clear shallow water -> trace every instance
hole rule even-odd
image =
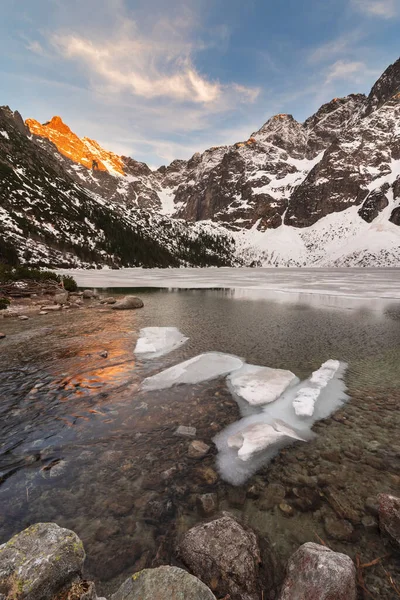
[[[328,492],[342,494],[362,521],[365,499],[381,491],[396,491],[400,483],[399,472],[398,418],[400,374],[400,305],[394,300],[380,309],[319,306],[304,301],[276,302],[228,290],[140,291],[146,307],[138,311],[117,312],[103,307],[33,318],[26,322],[4,321],[1,328],[8,337],[1,342],[0,397],[0,543],[32,522],[53,520],[76,531],[86,544],[88,575],[99,581],[99,589],[108,592],[133,570],[175,560],[173,548],[178,535],[203,517],[198,513],[197,495],[211,491],[218,494],[219,508],[236,511],[261,532],[269,535],[283,561],[303,541],[316,541],[315,534],[327,538],[323,520],[332,508],[325,493],[322,503],[305,512],[296,508],[289,519],[275,506],[264,509],[269,484],[278,482],[285,488],[289,505],[305,477],[319,477],[340,471],[346,480],[330,482]],[[240,489],[223,483],[215,474],[215,449],[201,462],[187,458],[188,441],[173,435],[178,424],[197,427],[197,438],[209,443],[218,430],[239,418],[239,411],[223,380],[147,393],[138,389],[144,377],[210,349],[242,356],[250,363],[288,369],[303,379],[330,357],[350,364],[346,379],[351,399],[339,416],[314,426],[319,437],[305,446],[294,445]],[[149,361],[135,359],[133,352],[140,327],[173,326],[189,337],[189,342],[168,356]],[[365,563],[385,553],[378,535],[355,522],[356,541],[328,540],[331,547],[351,554],[359,550]],[[382,587],[384,574],[376,572],[369,575],[383,598],[391,598]],[[255,485],[262,491],[256,498],[249,490]],[[98,354],[107,349],[107,359]]]

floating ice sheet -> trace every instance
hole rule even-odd
[[[148,327],[140,330],[140,336],[137,342],[134,353],[144,358],[155,358],[166,354],[176,349],[185,343],[188,339],[175,327]]]
[[[300,381],[291,371],[260,366],[245,364],[241,369],[232,373],[228,378],[228,386],[235,397],[237,396],[245,401],[251,406],[261,406],[275,401],[290,386]]]
[[[290,438],[303,441],[307,440],[302,437],[293,429],[284,422],[280,420],[273,420],[269,423],[255,423],[248,425],[235,434],[228,438],[227,443],[229,447],[238,449],[238,457],[243,461],[247,461],[256,453],[266,449],[271,446],[284,439]]]
[[[320,396],[323,389],[327,386],[329,382],[336,374],[340,367],[340,362],[336,360],[327,360],[317,371],[313,372],[311,377],[309,380],[309,385],[301,388],[297,393],[293,403],[293,407],[297,416],[304,417],[311,417],[314,413],[315,405]]]
[[[217,352],[209,352],[197,356],[184,362],[180,363],[144,380],[142,385],[142,389],[147,390],[156,390],[165,389],[177,384],[194,384],[214,379],[220,376],[226,375],[235,370],[240,369],[243,365],[243,361],[236,356]]]
[[[314,422],[327,417],[341,406],[348,398],[342,377],[347,367],[346,363],[338,363],[338,368],[334,370],[336,361],[328,361],[307,380],[287,388],[285,392],[276,400],[259,408],[261,412],[247,416],[227,427],[215,436],[214,441],[218,449],[217,466],[222,478],[233,485],[241,485],[254,473],[260,468],[265,465],[284,447],[298,439],[309,440],[316,436],[311,429]],[[301,416],[296,413],[293,404],[296,397],[305,396],[312,384],[319,395],[311,416]],[[326,371],[325,376],[326,385],[318,388],[317,381],[320,385],[322,380],[322,369],[330,369],[331,378]],[[291,431],[295,433],[291,436],[283,435],[283,427],[287,427],[286,432]],[[276,428],[277,421],[281,430]]]

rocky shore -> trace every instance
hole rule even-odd
[[[174,553],[176,565],[163,565],[156,568],[138,570],[126,579],[109,600],[306,600],[356,600],[366,592],[363,582],[363,570],[371,566],[353,562],[348,555],[331,550],[326,544],[305,543],[291,556],[286,566],[282,568],[268,539],[259,535],[228,512],[222,513],[191,528],[177,540]],[[54,523],[37,523],[16,535],[0,547],[0,600],[107,600],[97,596],[94,582],[84,579],[85,553],[83,543],[75,533]],[[400,499],[387,494],[382,494],[377,498],[379,526],[391,552],[398,553],[400,549]],[[394,599],[400,595],[395,583],[391,580]]]

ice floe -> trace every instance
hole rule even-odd
[[[239,486],[261,467],[266,464],[284,447],[298,440],[306,441],[316,436],[311,429],[314,422],[328,416],[342,405],[348,398],[345,384],[342,380],[347,364],[330,360],[325,363],[306,380],[297,384],[288,386],[281,396],[274,401],[258,407],[258,413],[247,416],[230,425],[216,435],[213,441],[218,448],[217,465],[221,476],[226,482]],[[312,410],[308,410],[308,414],[296,414],[294,401],[300,398],[313,403]]]
[[[145,379],[142,384],[142,389],[147,390],[159,390],[168,388],[174,385],[183,384],[194,384],[214,379],[220,376],[226,375],[242,367],[244,363],[241,359],[233,355],[216,352],[210,352],[199,355]]]
[[[162,356],[176,349],[185,343],[188,339],[175,327],[147,327],[140,330],[140,336],[137,342],[134,352],[144,358],[154,358]]]
[[[290,386],[300,381],[291,371],[260,366],[244,364],[242,368],[234,372],[228,376],[227,380],[229,388],[236,400],[243,400],[251,407],[258,407],[275,401]],[[239,405],[244,416],[249,412],[243,404],[239,401]]]
[[[329,382],[336,374],[340,367],[340,362],[336,360],[328,360],[316,371],[313,372],[309,380],[309,385],[303,387],[298,391],[294,400],[293,405],[296,415],[302,417],[311,417],[314,413],[315,405],[320,396],[323,389],[327,386]]]
[[[289,438],[303,441],[307,441],[294,430],[281,420],[272,420],[271,423],[255,423],[248,425],[235,434],[228,438],[227,443],[229,447],[238,449],[238,457],[243,461],[249,460],[254,453],[259,452],[275,444],[285,438]]]

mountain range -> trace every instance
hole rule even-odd
[[[357,94],[333,99],[301,124],[288,114],[276,114],[247,139],[228,146],[213,147],[186,160],[177,160],[154,171],[144,163],[105,150],[95,140],[77,137],[58,115],[43,125],[30,118],[25,123],[21,116],[7,107],[0,107],[0,255],[36,265],[61,266],[225,266],[398,266],[400,262],[400,58],[385,71],[372,88],[369,95]]]

